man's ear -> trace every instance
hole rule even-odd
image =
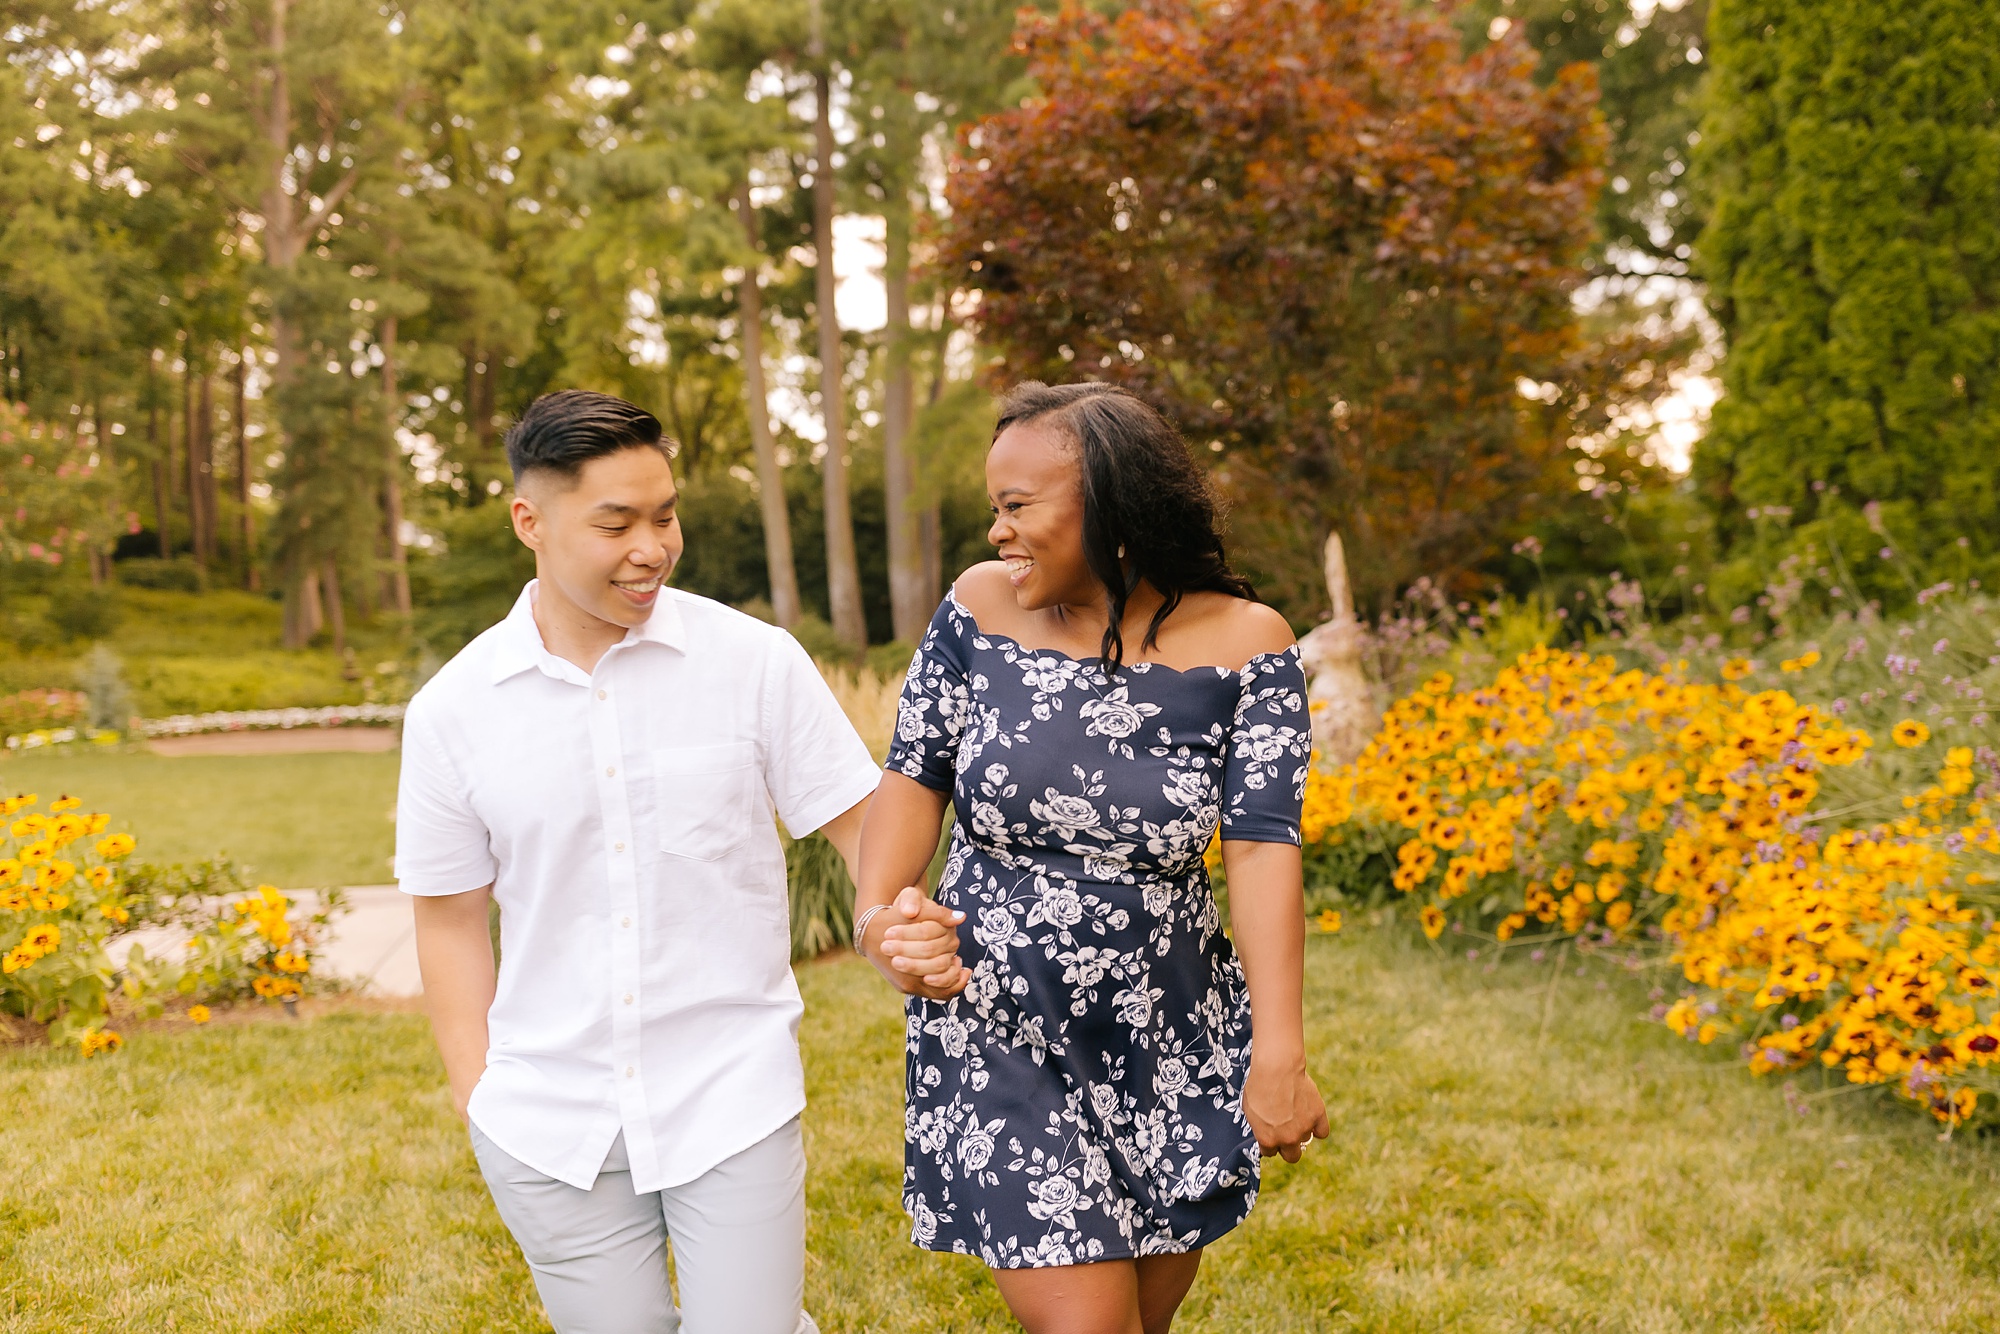
[[[526,546],[539,554],[542,548],[541,526],[544,521],[542,511],[535,500],[518,489],[510,503],[510,516],[516,537]]]

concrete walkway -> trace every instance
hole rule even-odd
[[[413,913],[409,898],[394,885],[349,887],[344,890],[351,910],[334,920],[329,940],[322,942],[316,968],[350,981],[365,994],[394,997],[421,996],[422,989],[415,948]],[[294,894],[295,902],[309,911],[316,907],[317,896],[308,890]]]
[[[422,990],[414,942],[414,920],[409,898],[392,884],[346,888],[349,911],[334,919],[328,939],[322,942],[315,961],[316,973],[344,979],[363,995],[394,998],[420,997]],[[114,965],[120,966],[135,943],[153,957],[178,956],[185,939],[184,932],[149,928],[123,936],[108,948]],[[317,891],[289,891],[294,921],[318,909]]]

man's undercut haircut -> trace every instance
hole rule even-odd
[[[650,446],[671,460],[676,449],[657,418],[638,406],[614,396],[586,390],[560,390],[536,399],[505,435],[507,457],[517,485],[531,473],[547,472],[573,483],[586,462],[629,448]]]

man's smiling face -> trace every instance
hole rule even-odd
[[[609,624],[629,628],[649,619],[663,583],[682,554],[685,542],[676,512],[677,492],[668,457],[657,448],[641,444],[588,460],[573,479],[549,469],[536,469],[522,476],[512,508],[516,534],[536,553],[537,574],[546,592],[553,591],[577,610]]]

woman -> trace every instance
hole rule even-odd
[[[1302,1028],[1303,911],[1298,827],[1310,742],[1304,678],[1289,627],[1226,565],[1207,479],[1171,427],[1136,398],[1108,386],[1029,384],[1008,397],[986,463],[998,559],[966,571],[934,618],[907,677],[886,773],[863,826],[856,946],[909,995],[905,1200],[918,1246],[981,1256],[1028,1334],[1164,1334],[1194,1279],[1202,1248],[1244,1220],[1257,1190],[1260,1153],[1292,1160],[1327,1128],[1324,1105],[1305,1067]],[[1220,823],[1236,945],[1222,934],[1202,855]],[[916,888],[934,851],[948,798],[959,817],[934,905]]]

